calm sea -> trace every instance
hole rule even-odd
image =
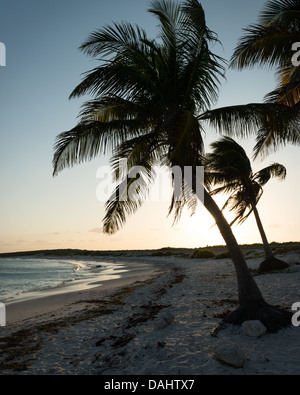
[[[63,292],[84,289],[96,285],[91,283],[120,277],[122,272],[127,271],[123,265],[119,263],[114,263],[72,260],[58,259],[16,258],[0,258],[0,302],[7,303],[53,293]]]

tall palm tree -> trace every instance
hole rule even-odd
[[[142,28],[123,22],[95,31],[80,48],[85,54],[102,59],[100,65],[87,73],[83,80],[72,92],[71,98],[90,93],[96,97],[83,105],[80,122],[72,129],[59,135],[55,147],[53,162],[55,176],[61,170],[111,150],[112,154],[112,168],[116,179],[121,179],[111,199],[107,201],[104,222],[104,232],[113,233],[123,226],[129,214],[134,213],[141,205],[153,179],[151,167],[161,161],[170,168],[176,166],[183,170],[186,166],[193,167],[193,178],[191,184],[182,183],[182,200],[171,199],[170,211],[179,219],[183,205],[195,202],[197,167],[203,164],[203,126],[197,117],[202,112],[208,110],[217,98],[220,79],[225,71],[220,58],[210,51],[210,45],[218,41],[215,33],[206,26],[204,10],[197,0],[187,0],[182,4],[168,0],[154,0],[149,11],[159,20],[160,31],[159,40],[150,40]],[[283,326],[290,325],[290,315],[266,303],[246,264],[242,253],[230,228],[218,206],[204,187],[204,205],[214,218],[229,249],[237,273],[239,308],[228,317],[229,322],[240,323],[247,319],[261,319],[270,331],[275,331]],[[140,172],[139,178],[132,178],[132,166],[139,166]],[[120,170],[120,160],[126,157],[126,163]]]
[[[240,39],[231,60],[231,66],[240,69],[256,65],[263,66],[276,66],[277,70],[278,87],[266,96],[266,100],[289,105],[294,105],[298,103],[300,99],[300,66],[292,60],[295,55],[295,50],[299,47],[294,45],[300,42],[300,0],[268,0],[259,15],[258,23],[251,25],[245,29],[245,33]]]
[[[228,208],[237,214],[230,224],[231,227],[234,223],[242,224],[250,215],[253,211],[263,243],[266,258],[260,265],[260,271],[278,270],[288,267],[286,263],[274,257],[272,250],[269,244],[257,209],[257,205],[263,193],[263,187],[269,181],[271,177],[276,177],[283,180],[286,176],[286,168],[277,162],[253,174],[251,163],[244,149],[235,141],[229,137],[224,137],[219,140],[211,144],[213,151],[207,155],[207,161],[206,165],[207,177],[211,185],[221,185],[211,191],[211,195],[223,193],[230,194],[222,209]]]

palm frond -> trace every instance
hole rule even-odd
[[[255,65],[273,67],[281,64],[284,59],[291,59],[292,56],[291,45],[299,39],[299,32],[282,31],[281,26],[275,25],[270,26],[256,25],[251,25],[246,29],[244,29],[245,33],[240,40],[230,60],[230,67],[235,68],[240,70],[244,68],[253,68]]]
[[[272,151],[276,151],[280,146],[284,146],[288,143],[295,145],[300,145],[300,122],[299,113],[300,107],[299,103],[293,106],[284,106],[278,115],[274,115],[274,119],[265,120],[262,125],[258,130],[256,136],[256,143],[254,149],[254,158],[261,156],[263,157]]]
[[[147,89],[151,89],[152,85],[149,81],[151,80],[149,76],[156,78],[156,73],[148,66],[147,74],[144,69],[138,70],[135,66],[124,63],[124,58],[122,60],[99,66],[83,74],[86,75],[85,76],[81,83],[74,89],[70,96],[70,98],[78,97],[85,94],[91,94],[95,96],[103,95],[110,96],[119,96],[125,99],[129,97],[133,100],[133,97],[138,97]]]
[[[148,11],[157,17],[158,17],[160,23],[159,26],[160,30],[159,37],[162,41],[164,46],[168,51],[172,51],[176,50],[178,43],[178,35],[180,31],[180,22],[182,17],[182,13],[180,11],[180,5],[178,2],[167,0],[153,0]]]
[[[198,120],[207,120],[211,126],[215,128],[219,133],[231,136],[246,137],[256,134],[257,138],[257,143],[255,147],[255,157],[266,152],[271,148],[273,149],[278,146],[287,143],[300,144],[300,133],[299,104],[292,107],[276,103],[253,103],[245,105],[224,107],[209,111],[199,116]]]
[[[148,192],[149,186],[149,178],[146,182],[142,176],[138,179],[133,178],[134,174],[129,174],[127,178],[117,186],[111,197],[106,203],[105,207],[106,213],[103,222],[103,232],[110,234],[116,233],[125,223],[128,216],[134,214],[141,206],[147,197],[146,193]]]
[[[198,186],[194,184],[196,179],[199,174],[186,174],[186,169],[178,166],[173,167],[172,180],[173,192],[169,208],[168,215],[173,214],[173,225],[177,223],[180,219],[184,208],[187,207],[189,211],[191,216],[195,214],[196,209],[198,205],[199,199],[197,187]],[[198,180],[198,182],[203,180]]]
[[[97,30],[90,35],[85,42],[81,45],[79,49],[89,56],[96,57],[102,56],[117,55],[120,57],[130,57],[137,52],[141,54],[144,51],[145,47],[143,40],[147,39],[146,32],[138,26],[133,26],[129,23],[125,22],[115,23],[111,26],[107,26]]]
[[[300,41],[300,5],[299,0],[272,0],[267,1],[259,16],[259,23],[251,25],[244,30],[244,34],[240,39],[231,58],[230,66],[240,70],[246,67],[251,68],[257,65],[260,66],[276,67],[276,74],[278,81],[277,87],[265,96],[266,102],[275,102],[287,105],[292,106],[299,102],[300,98],[299,77],[299,67],[295,67],[292,63],[293,51],[293,45]]]
[[[298,15],[299,15],[300,7],[299,0],[268,0],[265,4],[260,14],[259,19],[259,23],[266,25],[278,20],[286,24],[290,22],[290,18],[293,20],[298,19],[297,22],[299,22]],[[291,17],[287,19],[287,13]]]
[[[246,204],[242,201],[236,201],[235,205],[232,205],[231,210],[236,212],[236,217],[230,222],[230,226],[231,226],[236,223],[239,225],[243,224],[246,220],[251,214],[253,212],[253,208],[249,205]]]
[[[268,116],[271,117],[274,112],[278,111],[279,107],[276,103],[272,106],[268,103],[261,104],[259,103],[249,103],[251,104],[223,107],[208,111],[202,114],[198,118],[200,121],[205,120],[220,133],[234,136],[247,137],[257,131],[262,122],[262,120]]]
[[[211,144],[211,148],[213,149],[213,153],[208,156],[208,165],[215,169],[220,169],[220,173],[221,172],[229,178],[235,178],[237,173],[239,175],[243,174],[248,177],[251,172],[251,164],[249,159],[244,149],[234,140],[230,136],[225,136],[220,139],[216,141]]]
[[[134,167],[139,166],[146,160],[147,166],[152,165],[152,166],[161,165],[163,157],[168,153],[165,144],[156,131],[150,131],[149,133],[128,139],[118,146],[115,150],[111,159],[112,171],[115,179],[125,177],[129,170]],[[124,166],[120,166],[120,162],[124,162]]]
[[[264,99],[267,102],[275,102],[289,106],[293,106],[300,101],[300,67],[294,67],[290,64],[279,68],[276,74],[278,81],[278,85],[276,89],[266,95]]]
[[[284,166],[278,163],[275,163],[253,174],[250,161],[244,149],[236,142],[228,137],[224,137],[210,145],[214,151],[206,156],[206,176],[209,184],[218,187],[210,191],[210,195],[222,194],[230,194],[224,205],[222,210],[228,209],[236,214],[235,218],[231,223],[231,225],[235,223],[242,224],[249,216],[259,201],[263,193],[263,186],[268,182],[271,177],[276,177],[280,179],[284,179],[286,175],[286,170]]]
[[[143,165],[134,167],[129,170],[124,180],[118,185],[109,199],[106,203],[106,214],[103,220],[103,229],[104,233],[112,234],[118,232],[125,223],[128,216],[134,214],[142,205],[147,198],[151,185],[154,180],[155,175],[151,166],[144,161]]]
[[[273,163],[273,164],[263,169],[262,169],[253,175],[253,180],[255,180],[260,186],[264,186],[270,179],[270,178],[275,177],[283,181],[286,177],[287,172],[285,166],[282,165],[278,163]]]
[[[111,234],[117,232],[125,223],[128,215],[134,214],[147,198],[148,193],[156,175],[154,170],[156,165],[160,163],[162,154],[166,151],[156,131],[151,131],[147,134],[143,135],[139,135],[125,141],[117,147],[111,159],[112,170],[115,181],[123,180],[116,188],[111,197],[106,204],[106,212],[103,229],[105,233]]]
[[[106,150],[103,146],[103,138],[105,134],[103,131],[107,129],[107,125],[98,122],[94,122],[87,125],[79,124],[69,131],[61,133],[57,137],[54,149],[53,166],[54,168],[53,175],[57,175],[59,171],[63,170],[63,169],[93,158],[97,155],[99,155],[100,150]],[[120,139],[122,138],[119,131],[118,133]]]
[[[215,188],[212,190],[210,192],[211,195],[224,194],[229,194],[235,191],[241,187],[240,183],[238,180],[230,182],[226,181],[225,177],[223,176],[213,178],[212,185],[215,185],[224,184],[224,185],[217,188]]]
[[[108,150],[112,150],[114,149],[131,136],[136,136],[139,129],[132,126],[133,121],[127,120],[114,120],[109,122],[101,122],[97,121],[86,123],[88,124],[80,123],[69,131],[63,132],[57,136],[54,148],[53,165],[54,170],[52,175],[56,175],[63,169],[86,161],[90,161],[101,154],[106,154]]]
[[[251,214],[252,210],[251,206],[248,205],[245,199],[245,197],[243,191],[235,191],[235,192],[231,194],[225,203],[222,208],[222,212],[223,211],[228,208],[230,212],[235,212],[236,214],[235,218],[230,222],[230,226],[231,226],[237,222],[239,225],[243,223],[248,217]],[[247,211],[248,209],[248,213],[246,213]]]
[[[220,83],[220,78],[225,78],[225,70],[226,60],[212,53],[209,49],[209,43],[220,43],[216,33],[208,29],[205,18],[205,14],[202,5],[196,0],[189,0],[184,3],[182,8],[186,17],[183,22],[181,28],[181,39],[185,44],[182,49],[182,54],[185,66],[182,71],[183,81],[188,81],[188,85],[184,87],[185,97],[188,98],[192,96],[194,100],[201,109],[210,108],[211,104],[217,100]]]

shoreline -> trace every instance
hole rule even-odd
[[[138,259],[132,260],[127,259],[117,260],[113,256],[110,260],[107,256],[105,262],[115,262],[119,265],[124,265],[124,271],[115,275],[111,274],[114,278],[102,280],[92,279],[84,280],[77,291],[73,289],[78,284],[74,284],[38,292],[35,296],[6,303],[6,324],[5,331],[13,331],[17,328],[39,322],[43,322],[52,318],[59,318],[65,316],[66,312],[69,314],[74,314],[84,308],[85,301],[99,298],[102,294],[106,295],[120,288],[126,287],[135,282],[141,282],[146,280],[153,276],[157,270],[155,266],[155,261],[144,263]],[[77,256],[79,257],[66,257],[65,259],[85,261],[92,260],[96,262],[98,261],[95,257],[89,259],[86,257]],[[3,331],[0,327],[0,336]],[[50,259],[57,259],[55,256]],[[99,261],[99,263],[103,262],[104,260]]]
[[[51,260],[74,264],[75,260],[85,264],[92,261],[98,266],[92,270],[92,275],[89,277],[84,277],[75,279],[73,278],[62,280],[56,285],[30,291],[26,291],[20,295],[0,300],[7,306],[16,303],[28,301],[40,298],[73,292],[78,292],[90,289],[94,287],[100,286],[108,280],[116,280],[122,276],[128,271],[125,267],[124,264],[117,261],[109,262],[109,260],[101,260],[101,261],[79,258],[57,258],[53,257],[49,258],[39,258],[35,257],[31,258],[24,257],[24,259],[39,260]]]
[[[24,321],[17,332],[0,339],[0,374],[19,375],[176,375],[299,375],[300,357],[300,327],[291,326],[274,334],[267,333],[259,337],[248,336],[241,327],[228,326],[212,336],[213,330],[220,322],[224,313],[237,309],[237,292],[235,271],[231,259],[185,259],[176,257],[145,258],[137,259],[133,257],[124,260],[134,268],[140,268],[133,278],[127,277],[125,283],[115,282],[116,287],[98,288],[94,296],[92,290],[82,294],[75,303],[66,304],[53,315],[49,314]],[[293,303],[300,300],[299,286],[300,267],[296,264],[283,271],[255,276],[255,280],[268,303],[290,309]],[[244,366],[237,368],[220,362],[213,356],[216,345],[229,341],[239,344],[245,355]],[[250,269],[256,269],[260,263],[260,258],[247,260]],[[141,276],[145,268],[149,270],[147,276]]]

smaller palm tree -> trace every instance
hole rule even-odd
[[[207,162],[206,166],[207,174],[207,182],[211,185],[221,185],[210,192],[212,196],[221,193],[229,193],[229,197],[226,201],[222,210],[228,208],[237,214],[230,225],[235,223],[242,224],[250,215],[253,211],[263,243],[266,258],[260,265],[260,271],[276,270],[285,268],[289,265],[273,256],[272,250],[269,244],[257,209],[257,204],[263,193],[263,187],[269,181],[271,177],[276,177],[283,180],[286,176],[286,169],[282,164],[275,163],[255,173],[253,173],[250,161],[244,149],[235,141],[229,137],[225,137],[211,144],[213,152],[207,155]]]

